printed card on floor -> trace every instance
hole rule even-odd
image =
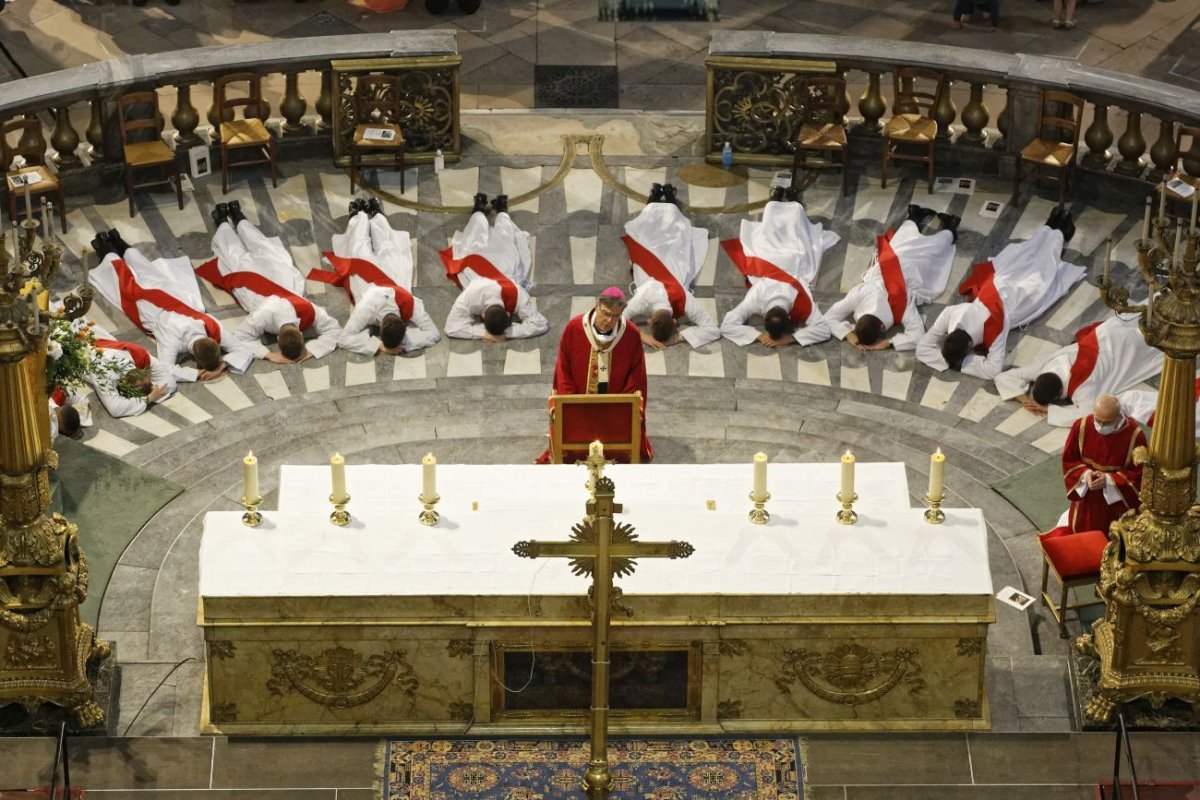
[[[1000,217],[1006,207],[1005,203],[997,201],[988,201],[982,205],[979,212],[979,216],[990,219],[996,219]]]
[[[1179,178],[1175,178],[1167,182],[1167,188],[1180,197],[1189,198],[1196,192],[1195,187]]]
[[[782,188],[786,189],[791,187],[792,183],[791,173],[786,171],[780,171],[775,173],[770,183],[770,188]]]
[[[955,190],[956,179],[948,177],[936,177],[934,184],[934,188],[935,192],[949,192]]]
[[[965,194],[969,195],[973,194],[975,183],[975,179],[963,178],[958,178],[955,192],[961,194]]]
[[[1034,598],[1027,594],[1010,586],[1006,586],[996,595],[997,599],[1019,610],[1024,610],[1034,602]]]

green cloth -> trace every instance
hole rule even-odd
[[[1068,505],[1063,482],[1061,457],[1055,456],[995,483],[991,486],[1022,513],[1041,532],[1049,531],[1056,526],[1059,518]]]
[[[58,437],[54,446],[60,457],[60,467],[55,473],[51,509],[61,513],[78,526],[80,546],[87,560],[90,580],[87,598],[81,607],[81,617],[95,627],[104,592],[121,554],[145,524],[165,505],[182,492],[182,487],[66,437]]]

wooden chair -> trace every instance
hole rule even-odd
[[[130,216],[134,217],[136,213],[133,194],[135,189],[171,183],[173,178],[176,190],[179,208],[183,209],[182,185],[179,164],[176,154],[162,139],[162,121],[158,108],[158,97],[154,91],[126,94],[118,100],[125,168],[124,177]],[[140,184],[135,183],[135,171],[152,167],[158,167],[158,178],[152,182]]]
[[[1185,126],[1181,125],[1175,137],[1176,166],[1163,177],[1165,181],[1170,182],[1177,179],[1200,191],[1200,127]],[[1167,188],[1168,214],[1185,218],[1189,217],[1191,212],[1192,195],[1185,197],[1173,189]],[[1176,215],[1171,207],[1171,202],[1186,203],[1185,211]]]
[[[277,187],[276,140],[264,123],[263,118],[267,108],[262,98],[261,77],[255,73],[244,72],[224,76],[213,82],[214,104],[220,121],[219,130],[222,171],[222,192],[227,193],[230,167],[269,164],[273,188]],[[227,93],[230,84],[246,83],[247,97],[228,98]],[[250,150],[253,156],[231,163],[231,151]],[[237,118],[237,110],[242,107],[242,118]]]
[[[804,102],[803,117],[794,146],[794,156],[791,177],[793,187],[797,187],[797,177],[801,168],[810,169],[831,166],[840,166],[842,173],[842,195],[846,194],[850,153],[849,143],[840,104],[845,92],[845,80],[834,77],[811,77],[804,80],[801,87],[801,96]],[[830,160],[808,161],[804,156],[813,151],[822,154],[828,154]]]
[[[63,231],[67,228],[64,190],[57,177],[46,164],[45,145],[41,130],[41,123],[36,119],[22,118],[8,121],[0,125],[0,160],[5,176],[5,187],[8,193],[9,218],[15,221],[18,217],[18,203],[27,190],[31,198],[31,207],[35,215],[40,203],[32,199],[52,192],[57,198],[59,216]],[[25,175],[36,175],[39,180],[28,185],[14,185],[13,180],[23,181]],[[23,168],[13,169],[13,161],[18,156],[24,157]],[[17,144],[10,147],[9,140],[10,134],[17,134]],[[22,141],[35,143],[22,145]]]
[[[642,429],[642,397],[639,391],[631,394],[576,394],[551,396],[551,463],[564,464],[564,456],[582,458],[586,456],[590,442],[597,440],[603,442],[606,455],[620,454],[628,458],[628,463],[640,463]]]
[[[1041,600],[1059,624],[1060,638],[1068,638],[1065,623],[1065,616],[1068,610],[1102,603],[1101,599],[1068,603],[1070,588],[1094,586],[1098,581],[1102,556],[1109,540],[1108,535],[1101,531],[1089,531],[1072,534],[1068,533],[1060,535],[1061,528],[1038,537],[1043,555],[1043,565],[1041,587]],[[1052,571],[1062,587],[1057,605],[1048,592],[1048,578]]]
[[[894,73],[894,114],[885,125],[883,134],[882,173],[881,188],[887,188],[888,167],[890,160],[903,160],[927,163],[929,194],[933,191],[938,123],[934,117],[945,89],[946,77],[936,71],[910,67],[896,69]]]
[[[1059,183],[1059,206],[1064,206],[1070,180],[1073,175],[1077,152],[1084,106],[1084,99],[1062,91],[1043,90],[1039,107],[1037,126],[1037,137],[1022,149],[1015,164],[1013,188],[1011,203],[1015,206],[1018,202],[1025,162],[1032,164],[1031,175],[1037,180],[1045,180]],[[1051,138],[1044,138],[1047,126],[1052,129]],[[1070,117],[1061,116],[1062,111],[1070,109]],[[1052,170],[1055,174],[1045,175],[1046,168]]]
[[[400,171],[401,195],[405,190],[404,170],[405,166],[405,143],[400,123],[403,114],[402,101],[398,80],[395,76],[370,74],[358,78],[354,94],[353,104],[356,124],[349,150],[351,162],[350,177],[350,193],[354,194],[363,153],[380,152],[392,153],[396,168]],[[390,132],[390,139],[368,138],[367,133],[371,128]]]

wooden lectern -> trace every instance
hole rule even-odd
[[[597,440],[603,443],[605,454],[618,454],[623,461],[627,455],[628,463],[639,463],[642,437],[642,397],[640,391],[629,394],[552,394],[550,400],[551,430],[551,463],[558,464],[564,463],[564,454],[578,453],[585,458],[590,442]]]

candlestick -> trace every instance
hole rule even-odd
[[[240,503],[245,510],[241,518],[243,525],[254,528],[260,526],[263,520],[263,516],[259,510],[262,500],[261,496],[252,497],[242,497]]]
[[[345,508],[348,504],[351,498],[349,494],[345,493],[344,479],[343,477],[342,495],[332,494],[329,497],[329,501],[334,505],[334,510],[330,515],[330,522],[336,526],[341,527],[345,526],[350,522],[351,516],[349,512]]]
[[[1145,326],[1147,330],[1151,327],[1153,320],[1153,311],[1154,293],[1151,288],[1147,302]]]
[[[245,509],[242,519],[243,524],[249,527],[258,527],[262,522],[262,516],[258,509],[262,499],[259,491],[258,470],[258,461],[251,451],[243,458],[243,479],[244,487],[243,496],[240,501]]]
[[[766,503],[772,495],[764,490],[763,494],[760,495],[753,491],[749,494],[749,498],[754,506],[747,516],[751,523],[760,525],[765,524],[769,521],[770,515],[765,508]]]
[[[765,453],[759,452],[754,455],[753,460],[754,467],[753,474],[753,490],[751,494],[751,500],[765,499],[769,496],[767,490],[767,470],[768,458]]]
[[[837,499],[841,506],[841,510],[837,511],[836,518],[841,525],[854,525],[859,517],[853,509],[853,504],[859,498],[856,493],[845,494],[842,492],[837,493]]]
[[[945,518],[945,514],[941,509],[941,505],[944,499],[944,492],[939,495],[934,495],[927,493],[924,499],[929,504],[930,508],[925,511],[923,517],[928,524],[940,524],[944,522]]]
[[[437,462],[435,456],[431,453],[427,453],[422,459],[422,497],[431,498],[437,497],[436,482],[436,466]]]
[[[334,499],[348,498],[346,485],[345,466],[345,458],[339,453],[335,453],[330,460],[332,479],[332,487],[331,502],[338,502]]]
[[[851,451],[848,448],[841,458],[841,494],[848,498],[855,494],[854,488],[855,458]]]
[[[440,519],[440,515],[435,509],[436,504],[440,501],[440,496],[435,494],[431,495],[423,494],[417,497],[423,508],[418,517],[419,521],[422,525],[431,526],[437,525]]]
[[[27,219],[33,219],[31,200],[31,194],[28,182],[25,182],[24,187],[24,199],[26,215]]]
[[[944,493],[944,477],[945,457],[939,446],[931,456],[928,489],[928,495],[935,497],[941,497]]]
[[[1107,245],[1104,262],[1103,281],[1103,285],[1108,285],[1110,280],[1111,258],[1113,247],[1113,241],[1111,237],[1107,241]]]
[[[1143,229],[1143,240],[1149,241],[1150,237],[1150,222],[1152,199],[1151,195],[1146,197],[1145,209]]]

